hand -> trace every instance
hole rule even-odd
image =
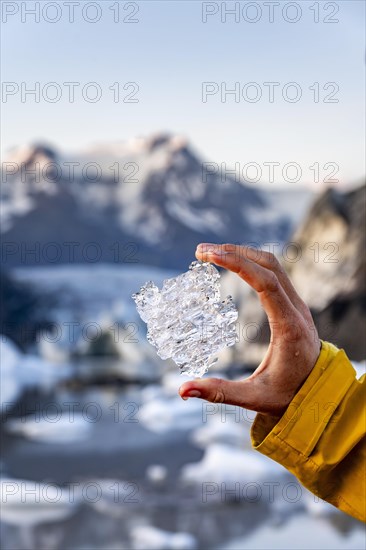
[[[228,244],[220,245],[200,244],[195,252],[198,260],[213,263],[236,273],[255,290],[267,315],[271,331],[271,341],[264,358],[252,375],[241,381],[229,381],[215,378],[197,379],[184,383],[179,390],[180,396],[184,399],[191,397],[198,397],[214,403],[224,403],[239,406],[256,411],[273,415],[282,415],[285,410],[315,365],[320,352],[320,341],[309,309],[296,292],[285,271],[273,254],[243,246]]]

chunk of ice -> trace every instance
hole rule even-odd
[[[221,301],[219,283],[220,275],[217,269],[210,263],[203,263],[195,261],[189,267],[188,271],[174,278],[165,280],[161,290],[151,281],[146,283],[137,293],[132,296],[136,304],[138,313],[147,324],[148,331],[147,336],[148,341],[157,348],[158,355],[163,359],[172,358],[180,368],[181,373],[190,376],[201,377],[218,360],[211,357],[225,347],[231,346],[237,341],[236,324],[238,313],[231,297],[227,296],[225,300]]]

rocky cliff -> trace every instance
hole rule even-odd
[[[333,189],[328,189],[315,200],[304,220],[285,247],[280,247],[281,251],[278,255],[300,295],[310,307],[322,339],[329,340],[345,350],[352,359],[357,361],[366,359],[366,266],[365,255],[366,233],[366,189],[365,185],[344,193]],[[239,325],[240,341],[230,359],[237,364],[248,363],[254,366],[258,364],[264,355],[269,339],[269,332],[266,318],[257,298],[245,285],[238,285],[233,274],[226,274],[224,279],[226,290],[233,285],[233,294],[240,307],[240,321]]]

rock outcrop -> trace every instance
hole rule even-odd
[[[344,349],[350,358],[356,361],[364,360],[366,356],[366,341],[365,337],[366,317],[366,258],[365,254],[366,234],[366,189],[364,185],[356,189],[343,193],[334,189],[328,189],[316,199],[304,220],[291,239],[278,256],[282,262],[299,294],[310,307],[321,338],[332,342]],[[235,283],[233,295],[240,308],[239,325],[240,341],[234,350],[230,360],[237,364],[247,363],[255,367],[263,357],[269,341],[269,329],[266,317],[254,293],[249,291],[245,284],[239,285]],[[234,282],[235,274],[226,274],[225,279],[226,291]]]

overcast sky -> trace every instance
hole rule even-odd
[[[66,2],[26,2],[29,9],[39,6],[39,22],[23,8],[24,2],[3,2],[2,63],[3,94],[2,105],[2,147],[5,152],[14,146],[35,141],[45,141],[65,151],[75,151],[95,143],[122,140],[163,130],[185,135],[204,159],[236,167],[255,180],[259,174],[262,183],[270,180],[270,162],[277,183],[296,179],[295,165],[301,166],[301,178],[294,184],[318,182],[324,186],[330,177],[349,184],[360,180],[364,174],[364,122],[365,18],[363,1],[306,2],[227,2],[226,7],[240,9],[235,14],[225,14],[222,2],[176,1],[119,2],[119,14],[116,1],[86,2],[80,1],[73,6]],[[40,90],[38,97],[24,92],[38,86]],[[74,85],[74,102],[68,100]],[[74,22],[70,22],[70,11],[74,8]],[[96,93],[101,94],[100,100],[93,103]],[[237,92],[225,96],[225,89]]]

